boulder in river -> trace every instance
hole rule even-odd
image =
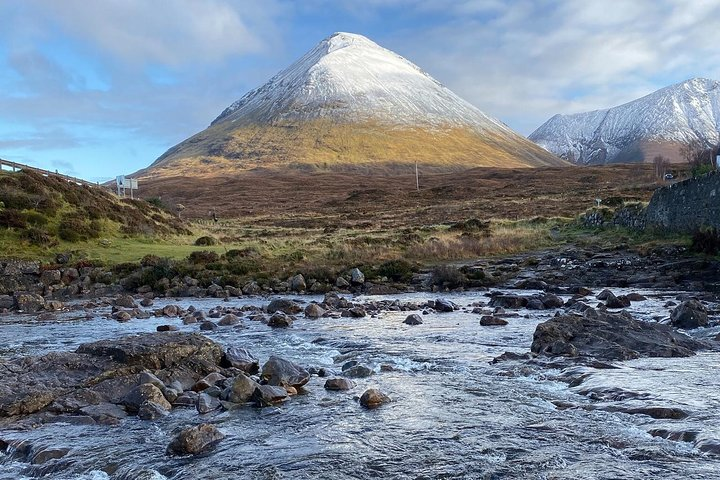
[[[261,379],[267,382],[268,385],[286,387],[291,386],[296,388],[300,388],[308,382],[310,378],[309,372],[305,369],[285,359],[275,356],[271,356],[267,362],[263,365],[262,370]]]
[[[434,309],[439,312],[449,313],[454,311],[458,308],[456,304],[449,300],[440,298],[434,301]]]
[[[267,312],[271,314],[278,312],[284,313],[288,315],[293,315],[302,312],[302,308],[300,304],[291,300],[285,299],[276,299],[271,301],[267,308]]]
[[[121,403],[125,406],[128,412],[134,413],[138,413],[141,407],[147,402],[151,402],[166,410],[170,410],[172,408],[170,404],[165,398],[160,389],[156,386],[150,383],[146,383],[137,386],[128,393],[123,399]]]
[[[236,377],[234,377],[230,386],[225,389],[222,394],[223,399],[233,403],[244,403],[250,400],[255,390],[259,385],[255,381],[243,374],[241,374]]]
[[[507,320],[495,316],[489,315],[483,315],[480,320],[480,326],[504,326],[508,324]]]
[[[403,322],[404,324],[411,325],[419,325],[423,324],[423,322],[421,316],[417,314],[412,314],[408,316],[407,316]]]
[[[709,322],[707,308],[697,300],[692,299],[683,302],[673,310],[670,318],[672,326],[688,330],[691,329],[707,326]]]
[[[493,296],[493,297],[489,303],[489,306],[494,307],[500,307],[510,309],[517,309],[526,307],[531,297],[527,297],[518,295],[508,295],[502,294]]]
[[[292,326],[293,322],[293,318],[285,313],[278,311],[273,314],[268,321],[268,326],[275,328],[288,328]]]
[[[317,303],[311,303],[304,309],[305,316],[308,318],[317,318],[321,317],[325,314],[325,310]]]
[[[30,293],[17,293],[14,298],[14,303],[19,311],[25,313],[36,313],[45,308],[45,300],[41,295]]]
[[[359,400],[361,405],[366,408],[371,409],[376,408],[382,405],[391,401],[390,397],[383,393],[379,390],[374,388],[370,388],[363,393]]]
[[[592,357],[603,360],[624,360],[642,357],[684,357],[692,355],[707,346],[674,330],[670,326],[637,320],[625,312],[617,314],[588,310],[584,316],[572,315],[559,316],[538,325],[534,333],[531,349],[533,353],[555,356],[569,356]]]
[[[221,364],[225,367],[233,367],[238,369],[249,375],[253,375],[259,372],[259,360],[247,349],[240,347],[230,347],[226,351]]]
[[[346,378],[337,377],[335,378],[331,378],[326,380],[324,387],[326,390],[337,391],[341,391],[350,390],[355,387],[355,382],[351,380]]]
[[[264,385],[259,385],[254,391],[252,395],[252,400],[256,406],[262,407],[274,405],[275,404],[284,401],[288,398],[288,393],[286,389],[280,386]]]
[[[181,431],[168,445],[166,453],[169,455],[195,455],[207,452],[216,446],[216,444],[222,440],[224,436],[216,427],[210,424],[202,424],[197,426],[188,428]]]

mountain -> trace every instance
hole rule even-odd
[[[445,167],[466,167],[487,166],[524,167],[567,164],[468,103],[409,61],[360,35],[337,32],[324,40],[289,67],[279,73],[262,86],[251,91],[228,107],[203,131],[171,148],[144,171],[138,172],[141,176],[222,173],[233,170],[246,170],[259,167],[293,166],[301,168],[339,168],[362,165],[387,166],[420,163]]]
[[[717,145],[720,140],[720,82],[708,79],[696,78],[658,90],[644,97],[619,106],[608,109],[570,115],[555,115],[528,137],[547,150],[573,162],[583,164],[625,163],[630,162],[651,162],[655,155],[661,154],[676,162],[683,161],[679,151],[682,145],[698,140],[708,147]]]

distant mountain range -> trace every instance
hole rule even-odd
[[[360,35],[345,33],[337,33],[325,39],[289,67],[279,73],[262,86],[248,93],[228,107],[204,130],[168,150],[140,175],[212,175],[261,167],[346,168],[362,165],[391,168],[418,162],[427,165],[464,168],[481,166],[524,167],[567,164],[563,160],[536,145],[459,97],[411,62]]]
[[[705,147],[717,146],[720,141],[720,82],[708,79],[696,78],[664,88],[641,98],[613,108],[569,115],[555,115],[530,135],[529,139],[551,152],[576,164],[595,164],[641,162],[651,162],[656,155],[662,155],[675,162],[684,161],[679,152],[681,146],[697,140]]]

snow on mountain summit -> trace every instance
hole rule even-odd
[[[707,146],[716,145],[720,138],[720,82],[701,78],[694,78],[662,89],[641,98],[613,108],[569,115],[555,115],[530,135],[529,139],[551,152],[577,163],[587,164],[650,160],[643,157],[643,144],[684,144],[698,139]]]
[[[410,125],[461,125],[505,131],[509,130],[504,124],[489,117],[445,87],[408,60],[361,35],[339,32],[326,38],[292,65],[276,75],[264,85],[248,93],[223,111],[213,122],[234,121],[265,123],[323,118],[332,118],[345,122],[372,120],[387,124]]]

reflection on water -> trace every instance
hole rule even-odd
[[[585,366],[568,372],[526,367],[519,363],[488,364],[492,358],[506,351],[527,353],[536,324],[549,318],[555,311],[523,311],[505,327],[481,327],[478,316],[467,312],[425,315],[421,326],[401,324],[408,312],[386,312],[375,318],[299,319],[290,330],[274,330],[245,318],[246,329],[224,327],[207,335],[226,346],[247,346],[263,361],[274,353],[304,365],[339,370],[344,361],[353,359],[376,369],[375,376],[357,380],[358,387],[350,392],[328,392],[323,389],[324,379],[313,377],[306,392],[278,407],[262,409],[246,408],[200,416],[193,410],[176,409],[168,417],[152,423],[131,418],[115,427],[50,424],[29,432],[0,431],[2,439],[27,439],[37,447],[66,447],[72,450],[64,458],[36,466],[0,456],[0,480],[36,477],[78,479],[232,478],[269,479],[294,478],[507,478],[566,479],[589,478],[717,478],[720,458],[700,453],[692,444],[650,436],[650,429],[668,429],[698,432],[698,438],[720,438],[720,381],[717,376],[720,354],[707,352],[688,359],[643,359],[619,364],[619,369],[599,371]],[[120,323],[100,317],[78,319],[75,312],[63,315],[60,322],[40,323],[17,317],[0,319],[0,354],[5,357],[74,349],[79,343],[143,331],[154,331],[158,324],[180,322],[163,318]],[[163,451],[177,429],[201,422],[215,423],[227,436],[212,454],[198,458],[167,458]],[[685,420],[655,420],[647,416],[608,411],[607,407],[639,406],[679,407],[691,414]],[[356,398],[369,386],[378,387],[393,398],[393,402],[371,412],[360,408]],[[656,297],[632,305],[631,312],[646,319],[667,316],[664,299]],[[615,388],[642,395],[624,400],[591,399],[588,390],[601,392]],[[462,306],[489,299],[481,293],[449,296]],[[568,373],[587,375],[581,384],[571,388],[558,380]],[[219,304],[217,300],[175,301],[207,310]],[[428,300],[431,296],[421,294],[396,297],[406,301]],[[261,304],[263,299],[243,299],[222,305]],[[179,326],[183,331],[196,331],[197,325]]]

